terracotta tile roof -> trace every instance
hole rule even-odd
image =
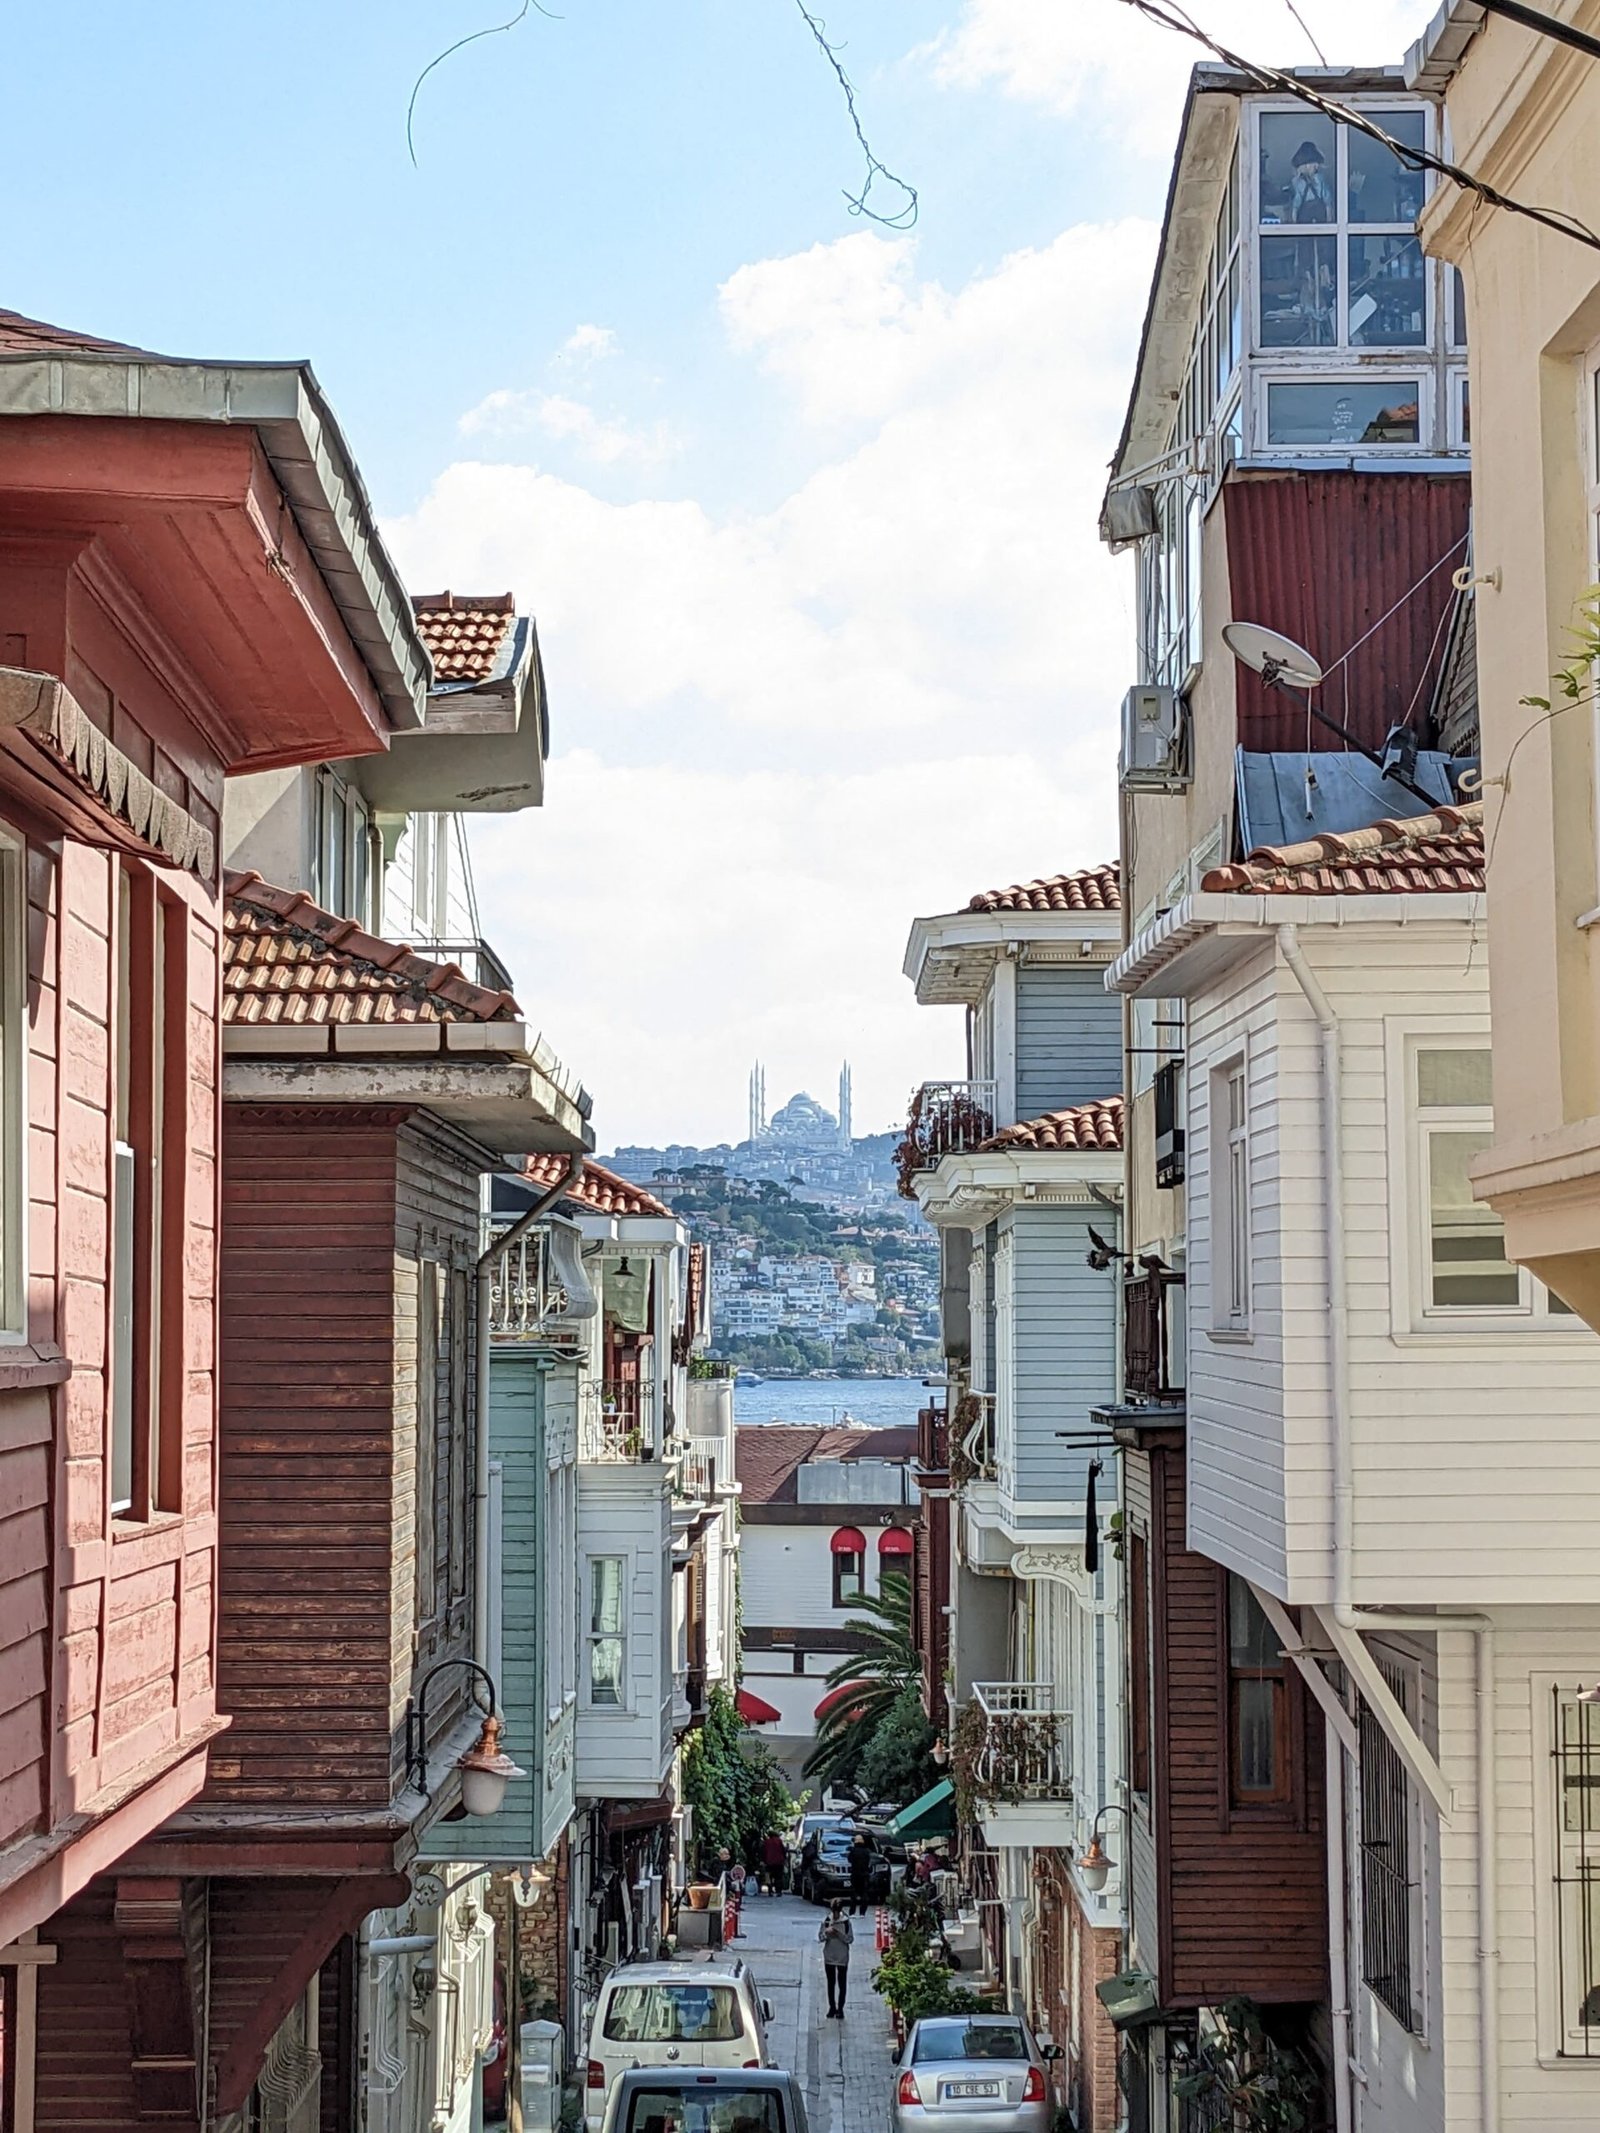
[[[471,983],[454,964],[436,964],[319,908],[307,896],[268,885],[257,873],[229,873],[224,877],[227,897],[223,1019],[233,1026],[348,1023],[407,1023],[511,1020],[521,1015],[513,995]]]
[[[8,310],[0,310],[0,355],[70,354],[74,353],[126,355],[154,359],[152,352],[33,319]]]
[[[447,591],[439,595],[414,596],[412,603],[421,637],[433,660],[437,683],[480,682],[490,676],[515,619],[515,599],[512,593],[479,596],[457,595]]]
[[[1486,882],[1481,801],[1400,820],[1385,820],[1357,831],[1326,833],[1305,842],[1256,850],[1243,861],[1210,870],[1200,884],[1203,891],[1257,895],[1482,892]]]
[[[1117,911],[1121,909],[1119,865],[1112,863],[974,894],[966,908],[973,911]]]
[[[800,1466],[816,1460],[884,1459],[908,1460],[915,1455],[917,1442],[915,1426],[872,1429],[747,1423],[736,1427],[735,1457],[736,1473],[746,1505],[798,1501],[797,1473]],[[907,1506],[907,1521],[916,1515],[913,1507]]]
[[[1120,1095],[1049,1113],[1039,1118],[1009,1126],[978,1145],[978,1152],[1021,1150],[1071,1152],[1117,1152],[1123,1147],[1124,1100]]]
[[[565,1197],[594,1212],[610,1215],[670,1216],[672,1211],[661,1200],[590,1158],[586,1158],[581,1176]],[[547,1152],[530,1155],[523,1162],[523,1173],[530,1182],[546,1191],[558,1183],[569,1167],[569,1158],[565,1154]]]

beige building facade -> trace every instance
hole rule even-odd
[[[1600,573],[1600,249],[1446,183],[1434,192],[1420,223],[1427,248],[1461,270],[1470,332],[1476,626],[1488,832],[1495,1111],[1492,1143],[1475,1168],[1475,1188],[1503,1217],[1509,1250],[1594,1325],[1600,1323],[1600,760],[1593,687],[1586,673],[1574,699],[1550,678],[1574,663],[1584,600]],[[1600,78],[1594,58],[1562,41],[1560,29],[1600,36],[1597,0],[1546,0],[1551,32],[1533,32],[1464,0],[1449,0],[1408,58],[1408,77],[1445,99],[1452,159],[1503,194],[1600,228]]]

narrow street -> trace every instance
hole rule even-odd
[[[884,2133],[888,2118],[891,2078],[889,2010],[869,1983],[876,1964],[875,1911],[852,1921],[856,1933],[845,2019],[841,2024],[826,2019],[827,1997],[817,1933],[825,1912],[792,1896],[769,1898],[753,1895],[745,1900],[736,1952],[747,1962],[774,2014],[768,2028],[777,2064],[795,2071],[804,2092],[811,2133]]]

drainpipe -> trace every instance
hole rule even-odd
[[[1495,1646],[1492,1620],[1481,1613],[1405,1613],[1357,1609],[1352,1602],[1354,1507],[1350,1416],[1342,1120],[1342,1078],[1338,1017],[1327,994],[1306,962],[1294,923],[1276,928],[1282,952],[1317,1021],[1321,1039],[1324,1160],[1327,1189],[1326,1223],[1333,1526],[1334,1620],[1353,1632],[1406,1632],[1433,1635],[1452,1630],[1473,1634],[1476,1641],[1475,1677],[1480,2068],[1479,2133],[1499,2133],[1499,1976],[1497,1874],[1498,1793],[1495,1760]],[[1330,1832],[1330,1899],[1333,1854]],[[1341,1861],[1339,1910],[1343,1911]],[[1348,2056],[1341,2087],[1348,2083]]]
[[[509,1247],[518,1242],[581,1178],[585,1159],[582,1150],[571,1154],[566,1174],[481,1253],[476,1264],[476,1353],[474,1471],[473,1482],[474,1572],[473,1654],[478,1664],[487,1667],[489,1602],[487,1567],[489,1547],[489,1431],[491,1332],[491,1294],[494,1261]]]
[[[1351,2085],[1353,2046],[1349,1998],[1344,1841],[1344,1748],[1329,1718],[1324,1713],[1326,1802],[1325,1809],[1328,1894],[1328,1956],[1334,2067],[1335,2133],[1352,2133],[1353,2119]]]

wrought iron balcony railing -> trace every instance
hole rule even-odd
[[[1006,1802],[1041,1801],[1066,1802],[1072,1798],[1072,1715],[1060,1707],[1054,1683],[1028,1682],[974,1682],[972,1693],[982,1715],[982,1731],[972,1759],[972,1790],[979,1800]]]
[[[588,1380],[583,1387],[580,1402],[579,1458],[589,1463],[618,1464],[646,1462],[655,1457],[653,1386],[647,1377],[613,1380]]]
[[[569,1307],[568,1291],[554,1268],[549,1233],[538,1226],[501,1251],[492,1265],[490,1296],[490,1331],[493,1338],[528,1341],[571,1332],[564,1319]]]
[[[993,1079],[924,1082],[914,1095],[904,1134],[894,1156],[902,1195],[911,1196],[911,1179],[917,1172],[935,1167],[946,1155],[971,1151],[996,1131],[997,1084]]]
[[[996,1403],[993,1394],[968,1392],[960,1396],[948,1425],[950,1485],[957,1490],[970,1480],[993,1480],[997,1472],[996,1445]]]

